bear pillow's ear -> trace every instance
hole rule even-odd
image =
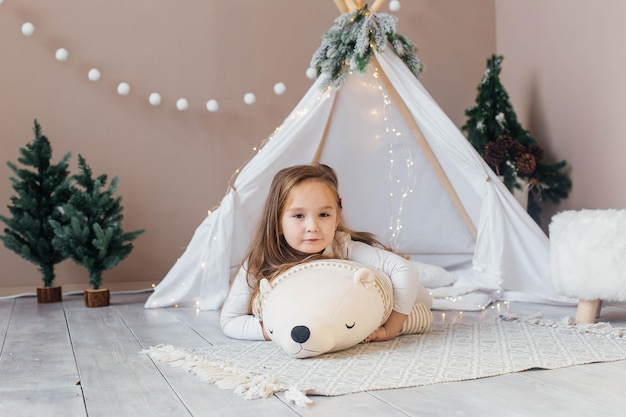
[[[355,272],[354,277],[355,283],[362,285],[364,288],[369,289],[375,282],[375,275],[373,271],[368,268],[360,268]]]
[[[259,286],[261,295],[264,297],[267,297],[271,291],[272,287],[269,281],[265,278],[263,278],[260,282]]]

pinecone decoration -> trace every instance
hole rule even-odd
[[[544,153],[542,148],[537,144],[532,144],[528,147],[528,151],[533,155],[534,155],[537,161],[541,161],[543,159]]]
[[[536,160],[535,156],[530,153],[523,153],[516,156],[515,160],[515,164],[518,171],[524,174],[531,175],[535,171],[536,167],[537,160]]]
[[[497,171],[500,164],[504,159],[506,154],[506,149],[498,142],[489,142],[485,145],[483,158],[487,163],[489,165]]]
[[[505,152],[512,148],[516,142],[513,139],[510,135],[506,134],[501,134],[496,140],[496,142]]]
[[[513,159],[517,159],[519,155],[523,155],[529,153],[529,151],[526,146],[518,142],[512,142],[509,151]]]

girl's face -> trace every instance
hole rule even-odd
[[[306,180],[292,189],[289,196],[283,213],[281,217],[281,231],[287,243],[295,250],[308,254],[320,252],[332,243],[339,220],[338,206],[334,195],[327,185],[317,180]]]

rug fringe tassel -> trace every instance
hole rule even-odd
[[[516,315],[502,315],[498,318],[505,321],[514,321],[527,322],[533,324],[549,327],[564,327],[573,328],[583,333],[596,334],[613,338],[622,339],[626,339],[626,328],[615,328],[609,322],[586,323],[576,323],[575,318],[568,316],[564,317],[560,320],[544,319],[541,314],[535,314],[535,315],[527,317]]]
[[[307,394],[296,387],[290,387],[285,393],[285,399],[290,402],[294,403],[296,405],[302,408],[306,408],[313,402],[310,398],[305,395]]]
[[[269,397],[278,392],[286,391],[286,399],[301,407],[306,407],[312,402],[305,393],[294,387],[288,387],[278,382],[273,376],[260,375],[225,364],[208,360],[188,349],[180,348],[169,345],[160,345],[140,351],[158,361],[171,363],[180,368],[193,373],[205,382],[215,385],[221,389],[228,389],[239,395],[246,400],[250,400]]]

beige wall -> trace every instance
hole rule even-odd
[[[107,0],[62,0],[46,2],[33,0],[5,0],[0,9],[0,212],[6,214],[12,191],[8,178],[11,174],[4,161],[17,159],[18,149],[32,140],[32,121],[37,117],[53,146],[55,162],[67,151],[72,151],[72,170],[78,154],[84,155],[96,175],[103,173],[120,178],[118,195],[123,197],[126,230],[144,228],[147,232],[135,241],[135,251],[114,270],[105,272],[103,285],[113,289],[141,289],[159,281],[175,261],[210,208],[219,203],[232,173],[253,155],[253,149],[281,123],[312,83],[304,76],[312,54],[339,13],[332,1],[184,0],[171,1]],[[473,103],[477,84],[482,75],[486,59],[495,49],[495,0],[403,0],[398,30],[414,41],[427,68],[421,81],[458,126],[464,122],[463,109]],[[42,282],[36,268],[0,244],[0,295],[31,292]],[[85,270],[67,261],[57,267],[57,282],[67,291],[81,290],[89,285]],[[151,91],[159,91],[164,99],[161,107],[151,107],[146,100]],[[91,65],[101,69],[103,79],[94,84],[85,76]],[[121,80],[130,83],[131,95],[122,98],[114,91]],[[220,101],[219,113],[208,113],[203,106],[210,97]],[[178,97],[188,98],[191,109],[180,113],[173,104]],[[22,36],[20,28],[28,20],[37,27],[33,37]],[[67,62],[56,62],[53,52],[63,46],[70,54]],[[243,105],[242,96],[249,91],[256,93],[257,103],[253,106]],[[273,84],[284,81],[288,89],[284,96],[273,95]]]
[[[544,218],[548,221],[554,212],[569,209],[587,209],[626,208],[626,189],[624,182],[623,160],[626,155],[626,141],[624,137],[624,118],[626,90],[626,50],[623,45],[626,38],[626,3],[622,0],[604,0],[600,2],[585,0],[496,0],[497,51],[504,56],[502,77],[520,121],[538,139],[552,159],[565,159],[570,163],[573,188],[570,197],[557,207],[547,205]]]

